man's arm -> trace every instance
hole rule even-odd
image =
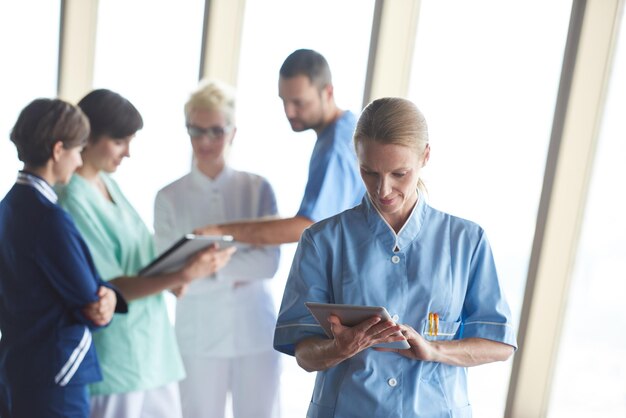
[[[217,225],[209,225],[195,230],[194,233],[205,235],[232,235],[236,241],[257,245],[277,245],[299,241],[302,232],[314,222],[304,216],[296,216],[291,218],[276,219],[260,221],[252,221],[232,223]]]

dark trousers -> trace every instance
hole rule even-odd
[[[89,418],[90,407],[88,390],[86,385],[69,385],[63,387],[57,386],[14,388],[10,388],[5,392],[8,392],[6,397],[9,401],[9,405],[4,405],[4,410],[0,400],[0,417],[5,418],[4,414],[8,414],[6,418]]]

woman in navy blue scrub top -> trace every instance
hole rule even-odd
[[[74,170],[82,164],[80,153],[89,135],[89,124],[82,110],[59,99],[36,99],[22,110],[9,137],[17,148],[18,158],[25,164],[15,184],[0,203],[0,370],[0,413],[11,418],[58,417],[87,417],[89,413],[87,384],[102,379],[90,331],[108,325],[115,311],[125,312],[126,305],[114,288],[101,280],[94,267],[90,253],[68,214],[56,204],[57,197],[51,186],[68,182]]]
[[[426,122],[420,111],[407,99],[385,98],[373,101],[363,110],[356,127],[354,138],[361,174],[367,193],[360,205],[316,224],[304,231],[299,243],[286,286],[275,332],[274,345],[277,350],[295,356],[301,368],[318,372],[307,418],[381,417],[468,418],[472,413],[467,391],[467,367],[509,359],[516,346],[510,311],[500,286],[491,250],[483,229],[474,223],[434,209],[425,200],[425,190],[420,173],[429,159],[430,151]],[[337,316],[328,316],[334,338],[329,340],[305,306],[306,302],[385,306],[392,316],[390,322],[373,317],[353,327],[343,326]],[[407,340],[410,349],[372,348],[375,344]]]

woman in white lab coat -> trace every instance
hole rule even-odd
[[[278,268],[279,247],[259,247],[237,244],[238,248],[228,264],[213,275],[190,285],[184,297],[178,300],[176,312],[176,333],[187,375],[179,384],[184,418],[223,418],[228,392],[232,397],[234,418],[251,417],[278,417],[279,355],[272,347],[273,331],[276,319],[274,305],[266,280],[272,278]],[[191,172],[160,190],[155,201],[155,232],[157,247],[162,251],[183,235],[203,225],[277,216],[277,208],[273,190],[267,180],[257,175],[235,170],[226,164],[226,153],[236,133],[234,92],[231,87],[217,81],[206,81],[201,83],[185,105],[186,125],[193,149],[194,161]]]

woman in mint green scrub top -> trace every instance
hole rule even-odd
[[[59,202],[71,215],[93,254],[95,265],[102,278],[116,285],[129,303],[128,315],[117,315],[109,328],[93,336],[104,376],[103,381],[90,386],[92,418],[124,417],[129,418],[145,416],[169,418],[182,416],[177,383],[185,374],[173,330],[168,317],[163,290],[179,291],[194,279],[208,276],[227,263],[233,251],[217,251],[213,248],[199,254],[178,272],[149,277],[136,276],[138,271],[156,257],[152,236],[138,214],[126,199],[115,181],[109,176],[129,154],[129,145],[136,132],[144,126],[141,115],[129,101],[118,94],[101,88],[88,94],[78,104],[89,119],[91,126],[89,141],[82,154],[83,164],[66,187],[59,191]]]

